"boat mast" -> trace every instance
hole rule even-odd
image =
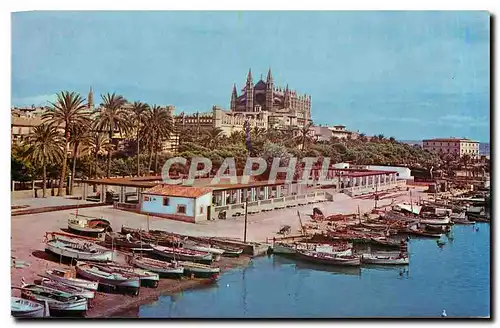
[[[300,213],[301,212],[297,211],[298,216],[300,225],[301,227],[302,235],[305,237],[307,237],[306,234],[304,227],[302,223],[301,216],[300,217]]]
[[[246,243],[247,237],[247,224],[248,206],[248,188],[247,191],[247,196],[245,200],[245,210],[244,227],[244,243]]]

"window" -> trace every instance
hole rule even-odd
[[[178,205],[177,208],[177,213],[180,214],[186,214],[186,206],[184,205]]]
[[[164,197],[163,200],[163,206],[169,206],[169,199],[168,197]]]
[[[150,197],[146,196],[144,197],[144,201],[150,201]]]
[[[200,206],[200,214],[203,214],[204,210],[204,207],[202,206]]]

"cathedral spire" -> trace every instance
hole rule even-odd
[[[90,110],[91,107],[92,109],[94,105],[93,94],[93,89],[91,85],[90,88],[87,100],[88,102],[87,101],[87,106]]]
[[[248,74],[247,79],[247,83],[250,83],[248,82],[252,83],[253,81],[251,70],[250,68]]]
[[[273,76],[272,78],[271,68],[269,68],[267,76],[267,80],[266,80],[268,84],[273,82]]]
[[[232,92],[231,99],[230,107],[232,111],[235,111],[236,109],[236,101],[238,96],[237,93],[236,84],[233,84],[233,88]]]

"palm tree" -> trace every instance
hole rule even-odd
[[[89,147],[94,157],[95,161],[94,177],[97,178],[97,171],[99,159],[99,155],[104,151],[111,152],[113,145],[108,137],[105,133],[98,132],[94,132],[91,136],[89,142]],[[91,174],[93,170],[89,170]]]
[[[128,112],[122,106],[126,104],[126,100],[120,95],[106,93],[106,95],[101,95],[103,103],[100,105],[102,106],[95,122],[95,129],[103,132],[107,132],[110,140],[112,142],[114,132],[117,131],[122,135],[124,133],[128,133],[132,125],[128,116]],[[108,179],[110,176],[112,152],[111,148],[108,152],[107,174],[106,175]]]
[[[223,136],[223,130],[219,128],[213,128],[213,129],[206,131],[205,132],[205,137],[204,135],[205,142],[205,146],[214,149],[218,144],[221,140]]]
[[[57,195],[61,196],[63,185],[66,175],[67,155],[69,151],[70,135],[70,126],[84,124],[89,121],[89,114],[86,112],[87,108],[84,103],[84,99],[78,94],[74,92],[63,91],[57,94],[57,99],[55,103],[51,103],[52,106],[42,115],[42,120],[47,120],[52,126],[63,128],[64,130],[65,146],[65,153],[63,157],[62,165],[59,184]]]
[[[89,145],[91,141],[91,137],[90,130],[91,127],[90,122],[85,124],[79,125],[70,125],[70,142],[73,146],[73,161],[72,172],[69,189],[70,191],[70,195],[73,195],[73,188],[76,171],[76,164],[79,154],[80,148],[81,146],[85,147]]]
[[[148,170],[151,170],[152,159],[153,153],[155,156],[154,171],[157,172],[158,154],[161,149],[163,142],[167,139],[169,139],[174,127],[173,123],[173,119],[169,111],[165,108],[155,105],[154,105],[148,110],[147,110],[145,115],[146,121],[143,129],[148,133],[143,133],[150,150],[150,154]]]
[[[47,166],[49,163],[57,163],[65,157],[64,144],[64,140],[55,127],[48,124],[43,124],[38,126],[34,127],[33,133],[29,136],[29,146],[26,152],[26,158],[42,167],[43,191],[42,196],[46,197]]]
[[[310,122],[309,122],[305,124],[299,129],[299,133],[298,136],[301,141],[301,150],[304,151],[305,149],[306,141],[309,139],[310,129],[311,128],[313,124]]]
[[[136,130],[137,136],[136,134],[137,152],[137,176],[140,176],[140,157],[139,159],[140,151],[140,128],[142,123],[144,123],[145,115],[146,111],[150,108],[148,104],[136,101],[132,105],[132,107],[130,111],[132,113],[134,121],[136,124]]]

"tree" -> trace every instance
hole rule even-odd
[[[130,131],[132,124],[127,114],[127,111],[122,106],[126,104],[126,100],[120,95],[106,93],[106,95],[101,95],[102,101],[101,108],[97,116],[95,123],[95,129],[102,132],[107,132],[110,141],[112,141],[115,130],[121,135]],[[112,151],[111,148],[108,152],[108,158],[106,176],[110,178],[111,165]]]
[[[204,145],[212,149],[216,148],[219,143],[223,137],[223,133],[222,129],[218,128],[213,128],[213,129],[205,131],[204,136]]]
[[[94,157],[95,162],[94,176],[96,178],[99,176],[97,171],[99,160],[99,156],[103,151],[107,151],[108,153],[112,151],[113,145],[108,137],[105,133],[99,132],[92,132],[89,142],[89,147]],[[92,171],[90,168],[90,174],[92,177]]]
[[[308,123],[307,123],[299,129],[299,132],[298,137],[300,138],[301,142],[301,150],[304,151],[305,151],[305,147],[306,143],[310,138],[309,133],[310,135],[310,128],[312,127],[312,123],[310,122]]]
[[[87,111],[87,107],[83,104],[84,100],[78,93],[66,91],[63,91],[57,94],[57,99],[55,103],[51,103],[51,107],[42,115],[42,120],[48,120],[49,123],[55,127],[64,129],[65,151],[63,158],[59,184],[57,195],[61,196],[63,186],[66,175],[67,157],[69,151],[70,141],[70,125],[77,125],[86,124],[90,119]]]
[[[141,172],[140,171],[140,140],[139,142],[140,136],[141,124],[145,122],[144,121],[146,114],[147,110],[149,110],[149,105],[145,103],[135,101],[132,105],[131,112],[133,116],[134,120],[136,124],[136,136],[137,158],[137,176],[140,176]]]
[[[165,108],[155,105],[153,105],[146,113],[146,122],[143,128],[145,132],[144,135],[149,146],[150,154],[149,164],[148,166],[150,172],[151,168],[153,153],[155,157],[155,172],[159,171],[157,167],[158,161],[158,154],[162,147],[163,141],[169,139],[171,134],[173,131],[173,119],[169,111]]]
[[[70,126],[70,142],[73,146],[73,157],[72,174],[70,182],[69,191],[70,189],[70,195],[73,195],[73,190],[74,180],[76,177],[76,163],[79,156],[80,147],[86,147],[90,144],[91,138],[90,129],[91,127],[90,122],[78,125],[74,124]]]
[[[42,179],[43,191],[42,196],[46,197],[47,166],[47,165],[61,161],[64,157],[64,149],[65,141],[54,126],[47,124],[42,124],[34,128],[33,132],[29,137],[29,147],[26,152],[26,158],[34,163],[42,167]]]

